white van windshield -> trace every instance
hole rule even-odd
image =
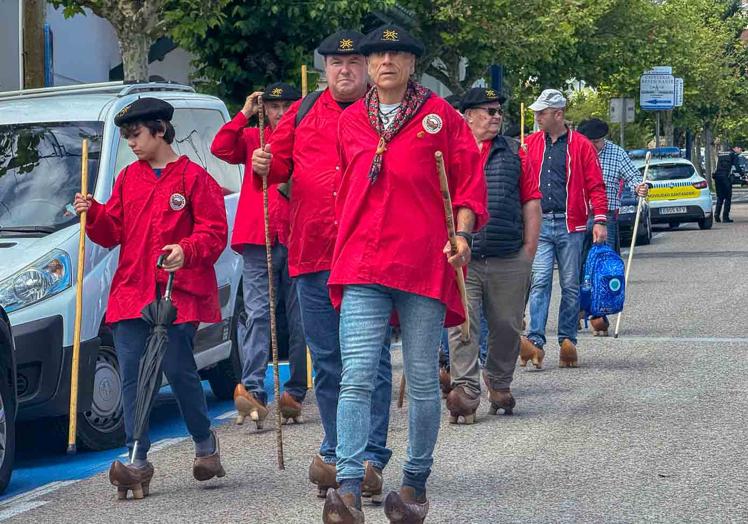
[[[49,233],[65,227],[77,219],[72,204],[75,193],[81,190],[81,157],[82,139],[87,138],[89,142],[88,181],[89,193],[94,189],[98,170],[103,128],[103,122],[59,122],[0,125],[0,235],[28,232]]]

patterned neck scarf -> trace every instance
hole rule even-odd
[[[368,175],[371,185],[375,182],[381,170],[383,159],[383,155],[386,150],[386,146],[403,127],[411,120],[431,94],[430,90],[414,82],[409,81],[404,98],[401,103],[399,111],[391,125],[386,130],[379,117],[380,102],[376,87],[371,88],[365,96],[364,102],[366,107],[370,124],[380,137],[374,158]]]

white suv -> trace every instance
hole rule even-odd
[[[144,95],[165,99],[175,107],[173,122],[177,134],[172,147],[205,168],[223,188],[230,232],[233,226],[242,178],[242,168],[224,163],[210,154],[210,142],[229,116],[225,105],[217,98],[195,93],[191,87],[166,83],[133,84],[111,83],[95,85],[42,89],[0,95],[0,305],[7,310],[16,343],[19,419],[55,417],[55,425],[64,433],[67,427],[75,303],[75,278],[78,261],[79,222],[70,203],[80,187],[81,139],[89,138],[89,191],[102,203],[109,198],[116,175],[135,158],[112,119],[126,105]],[[120,379],[113,338],[104,321],[111,280],[117,264],[119,248],[109,250],[88,241],[86,245],[80,363],[78,443],[93,450],[121,446],[124,441]],[[240,369],[235,340],[237,318],[243,311],[241,292],[241,258],[227,246],[216,264],[222,322],[200,326],[194,351],[198,367],[219,398],[230,399]]]
[[[711,194],[706,179],[700,176],[690,161],[680,157],[680,149],[673,147],[663,147],[650,150],[652,156],[647,181],[651,184],[648,198],[652,224],[665,223],[674,228],[685,222],[697,222],[700,229],[710,229],[713,223],[712,202]],[[647,150],[629,151],[633,164],[643,172]]]

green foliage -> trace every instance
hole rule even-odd
[[[186,33],[177,36],[176,41],[195,55],[195,62],[202,87],[211,91],[233,105],[240,105],[249,93],[274,81],[288,81],[298,86],[300,82],[300,65],[312,66],[314,50],[322,39],[334,31],[344,28],[360,29],[364,15],[392,4],[392,0],[341,0],[318,2],[299,2],[295,0],[231,0],[224,10],[225,19],[221,25],[209,29],[203,35]],[[310,80],[310,89],[314,84]]]

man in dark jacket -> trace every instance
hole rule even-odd
[[[488,347],[484,378],[489,391],[492,412],[510,414],[515,404],[510,388],[520,346],[520,335],[527,291],[529,287],[532,263],[538,243],[541,219],[540,193],[538,174],[522,169],[517,140],[500,135],[504,97],[491,88],[472,88],[462,100],[461,109],[479,147],[488,190],[489,223],[474,237],[473,256],[469,263],[466,283],[471,330],[469,342],[462,341],[460,327],[450,329],[450,366],[453,388],[447,398],[447,407],[450,412],[450,422],[456,423],[460,417],[467,423],[473,422],[480,399],[479,348],[482,309],[488,324]]]
[[[730,177],[731,171],[733,167],[742,175],[746,174],[739,162],[739,157],[743,150],[741,146],[735,146],[730,150],[719,153],[717,166],[713,176],[715,183],[717,195],[717,199],[714,217],[717,222],[733,223],[733,221],[729,216],[731,208],[732,188],[732,183]]]

